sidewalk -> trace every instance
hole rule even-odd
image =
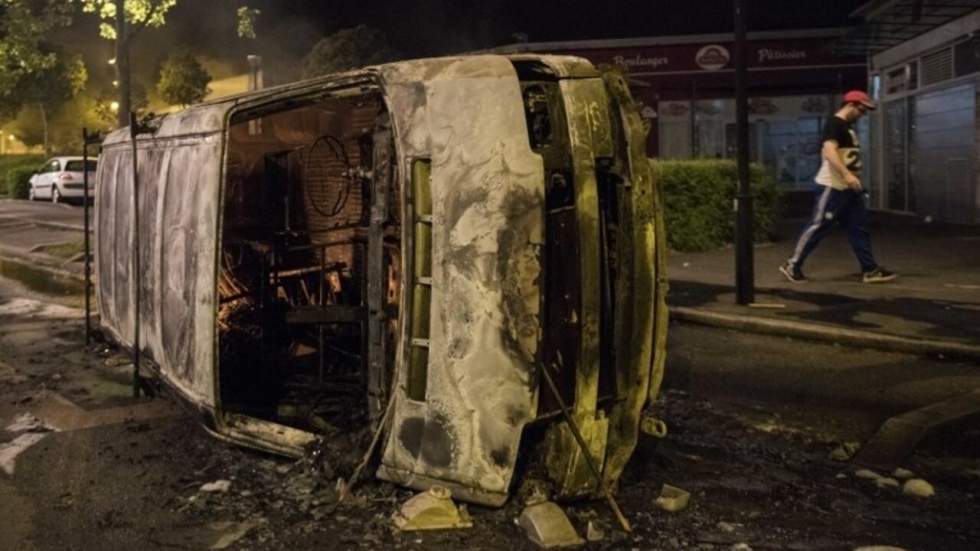
[[[83,246],[83,226],[82,209],[58,205],[33,204],[21,201],[0,200],[0,261],[11,261],[35,268],[54,275],[80,281],[84,281]],[[0,264],[0,273],[7,273],[7,266]]]
[[[793,284],[785,279],[776,268],[791,255],[798,234],[805,220],[788,220],[778,225],[779,238],[775,243],[758,245],[755,249],[756,308],[736,305],[734,291],[734,249],[730,247],[701,253],[671,253],[668,266],[671,288],[668,301],[673,319],[744,330],[788,335],[877,348],[980,359],[980,228],[924,224],[916,219],[874,213],[870,227],[876,258],[882,265],[901,274],[894,282],[870,285],[861,282],[859,268],[842,230],[832,232],[808,259],[803,271],[811,281]]]

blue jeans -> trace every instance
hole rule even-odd
[[[811,220],[802,232],[790,261],[797,269],[801,269],[806,259],[832,227],[836,223],[846,230],[851,247],[861,267],[862,272],[870,272],[878,266],[872,254],[870,234],[864,227],[868,217],[863,198],[863,193],[852,190],[839,190],[826,186],[820,186],[821,188],[817,195]]]

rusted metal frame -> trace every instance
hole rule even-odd
[[[599,212],[594,153],[590,130],[591,123],[588,102],[569,91],[569,80],[560,82],[567,121],[573,165],[573,174],[579,250],[581,293],[579,319],[581,330],[580,348],[576,376],[574,410],[577,416],[594,415],[598,389],[599,359],[599,328],[601,313],[601,290],[599,236]]]
[[[590,481],[588,461],[593,461],[600,472],[603,468],[608,430],[608,421],[603,410],[598,409],[598,395],[602,360],[600,352],[602,313],[600,224],[596,166],[596,157],[607,157],[612,155],[612,142],[609,134],[608,115],[604,113],[606,99],[600,79],[564,79],[559,82],[571,157],[578,247],[579,283],[579,306],[577,315],[580,333],[577,361],[574,365],[574,402],[571,406],[577,427],[587,440],[589,451],[580,453],[568,423],[555,426],[546,438],[551,441],[547,453],[547,463],[550,476],[555,480],[558,497],[569,498],[593,494],[597,488]],[[559,352],[559,363],[563,363]]]
[[[353,236],[349,238],[312,244],[294,245],[284,248],[283,251],[291,253],[296,252],[307,251],[344,245],[354,245],[359,243],[363,243],[367,240],[363,237]],[[337,230],[363,228],[363,225],[358,224],[350,227],[338,227]],[[313,234],[330,232],[332,230],[320,230],[322,231],[312,232]]]
[[[617,481],[636,446],[641,412],[648,396],[654,343],[651,337],[654,327],[655,271],[654,213],[650,170],[645,151],[646,133],[636,105],[631,96],[626,82],[620,73],[608,69],[602,75],[608,99],[607,108],[611,119],[610,124],[618,133],[622,146],[617,151],[613,168],[623,183],[616,190],[620,218],[618,226],[617,245],[619,266],[616,284],[616,400],[610,412],[604,473],[607,487]]]
[[[389,218],[389,208],[388,203],[390,187],[392,159],[391,143],[392,135],[387,116],[382,114],[379,118],[373,137],[373,162],[371,184],[370,224],[368,230],[367,280],[368,331],[363,337],[368,340],[367,369],[368,386],[367,399],[369,418],[376,429],[380,424],[386,389],[385,368],[387,357],[387,340],[385,336],[387,325],[387,315],[385,311],[385,299],[387,287],[387,266],[384,247],[384,230]]]
[[[572,414],[569,410],[546,366],[542,366],[540,370],[559,406],[595,480],[597,489],[605,498],[624,531],[631,532],[630,524],[623,514],[591,455],[589,446],[585,441]]]
[[[85,290],[85,335],[86,345],[91,344],[91,292],[92,284],[91,261],[90,228],[89,181],[88,168],[88,146],[101,144],[103,137],[99,132],[90,133],[84,126],[82,130],[83,144],[83,182],[84,230],[84,268]]]

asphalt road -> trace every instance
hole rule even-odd
[[[61,203],[57,204],[41,201],[32,202],[24,200],[0,199],[0,219],[15,219],[23,221],[38,223],[52,223],[75,227],[81,231],[84,223],[83,217],[84,208],[80,206]]]
[[[726,549],[743,542],[755,549],[846,550],[861,545],[897,545],[909,549],[975,549],[980,533],[974,521],[980,514],[980,464],[974,449],[960,456],[931,444],[908,459],[906,466],[936,485],[937,496],[923,501],[854,477],[855,467],[827,460],[827,453],[843,440],[863,440],[888,416],[980,385],[977,366],[677,324],[671,326],[665,388],[656,410],[671,429],[666,440],[644,440],[619,489],[618,499],[636,529],[631,535],[617,531],[604,503],[579,503],[565,507],[580,533],[588,520],[597,520],[607,535],[588,549]],[[465,531],[402,533],[392,530],[390,516],[412,492],[370,480],[356,490],[356,497],[335,511],[336,487],[333,479],[300,464],[234,447],[211,438],[182,410],[166,400],[132,399],[126,355],[105,346],[84,347],[77,298],[41,295],[16,282],[0,279],[0,447],[32,431],[11,430],[10,423],[28,412],[56,428],[16,457],[13,475],[0,471],[0,549],[200,549],[237,538],[230,549],[404,548],[409,549],[535,549],[514,522],[522,507],[517,497],[500,510],[470,507],[475,527]],[[693,504],[677,515],[662,512],[653,505],[663,482],[691,491]],[[217,479],[231,482],[228,492],[204,492],[200,487]],[[976,429],[962,437],[976,442]]]

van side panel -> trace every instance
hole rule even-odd
[[[506,501],[524,425],[534,417],[537,398],[535,368],[540,337],[540,287],[543,234],[543,162],[529,147],[518,78],[509,60],[496,56],[478,56],[451,60],[436,68],[431,60],[414,73],[410,64],[399,64],[397,70],[382,69],[386,93],[395,122],[401,178],[407,177],[412,156],[431,158],[432,230],[432,280],[426,400],[414,401],[405,396],[405,369],[400,369],[394,416],[378,476],[421,489],[436,481],[450,487],[458,497],[496,506]],[[398,362],[404,366],[406,339],[401,339]],[[413,239],[405,232],[403,242]]]
[[[140,278],[137,283],[132,256],[136,246],[133,228],[133,181],[131,144],[125,140],[126,129],[110,134],[100,160],[103,165],[98,172],[96,212],[98,295],[102,326],[122,345],[132,347],[136,287],[140,288],[140,351],[158,367],[162,376],[198,405],[209,407],[214,405],[213,376],[217,202],[221,157],[221,134],[217,132],[184,137],[155,138],[148,135],[138,137]]]

